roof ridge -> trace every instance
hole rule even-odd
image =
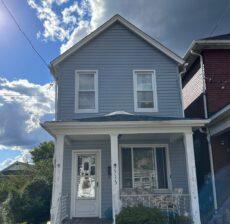
[[[54,67],[63,60],[74,52],[76,51],[101,33],[108,28],[113,24],[118,21],[119,22],[130,30],[138,35],[151,45],[155,47],[159,50],[161,51],[173,60],[177,61],[179,64],[183,64],[185,62],[182,58],[162,44],[159,41],[147,34],[143,31],[130,22],[120,15],[116,14],[96,29],[79,41],[66,51],[62,54],[57,57],[53,60],[51,62],[51,72],[54,73]]]

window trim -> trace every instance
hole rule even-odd
[[[157,93],[156,76],[156,71],[154,70],[133,70],[133,81],[134,99],[134,111],[137,112],[158,112],[158,108]],[[152,89],[153,95],[153,99],[154,107],[152,108],[138,108],[137,95],[137,77],[138,73],[142,73],[141,72],[145,73],[149,73],[152,74],[152,83],[153,91]]]
[[[167,144],[122,144],[120,145],[119,146],[119,158],[120,164],[119,162],[120,176],[120,189],[124,188],[123,187],[122,178],[122,170],[123,172],[122,165],[122,148],[131,148],[132,168],[132,186],[133,184],[133,173],[134,169],[133,162],[133,148],[137,148],[141,147],[146,148],[154,148],[154,152],[156,153],[156,151],[155,149],[160,147],[164,147],[166,152],[166,158],[167,174],[167,178],[168,188],[158,188],[158,173],[156,177],[157,179],[157,188],[153,190],[156,191],[161,191],[168,192],[172,190],[172,186],[171,171],[170,161],[169,150],[169,145]],[[155,158],[156,169],[157,171],[156,155]],[[131,189],[134,189],[133,185]],[[125,189],[129,189],[131,188],[127,188]]]
[[[98,70],[75,70],[75,113],[98,113]],[[95,109],[81,109],[77,108],[79,107],[78,97],[79,93],[79,74],[83,74],[84,76],[84,72],[86,74],[90,73],[94,74],[94,78],[95,96]]]

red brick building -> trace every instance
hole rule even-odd
[[[204,187],[207,176],[210,175],[212,182],[214,199],[214,203],[217,209],[230,197],[230,34],[229,34],[193,41],[184,58],[187,63],[186,71],[182,75],[182,81],[185,115],[185,116],[191,118],[202,118],[209,119],[209,123],[206,130],[203,130],[201,132],[194,135],[195,141],[202,142],[196,154],[198,183],[200,191]],[[203,138],[208,137],[205,144]],[[206,137],[204,136],[204,131],[206,132]],[[181,68],[182,72],[185,68]]]

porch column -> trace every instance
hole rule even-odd
[[[193,135],[192,130],[191,132],[185,133],[184,134],[184,142],[186,154],[187,170],[188,180],[188,184],[190,196],[190,203],[191,215],[194,223],[199,224],[201,223],[200,217],[199,204],[198,192],[197,183],[196,171],[195,160],[194,150],[193,139]]]
[[[115,224],[116,222],[115,216],[120,212],[120,208],[121,206],[120,202],[119,183],[119,164],[118,157],[119,159],[118,152],[118,135],[116,134],[112,134],[110,135],[111,147],[111,162],[112,180],[112,197],[113,223]]]
[[[60,211],[62,188],[62,180],[63,166],[63,162],[64,142],[64,135],[60,135],[56,136],[55,144],[54,159],[54,164],[53,183],[52,199],[51,214],[51,222],[52,224],[56,224],[61,223],[60,216]]]

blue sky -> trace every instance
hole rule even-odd
[[[208,36],[214,25],[229,3],[228,0],[217,1],[215,0],[173,0],[115,0],[26,0],[22,1],[14,0],[5,0],[7,5],[13,13],[21,27],[29,37],[38,51],[48,63],[62,52],[66,50],[115,14],[119,13],[144,31],[158,40],[177,53],[182,56],[188,47],[192,40],[202,38]],[[49,84],[53,81],[48,69],[37,56],[26,41],[8,14],[0,2],[0,125],[0,170],[16,160],[25,161],[29,160],[29,150],[41,142],[51,138],[39,127],[39,122],[46,120],[53,119],[54,107],[54,88]],[[220,34],[229,33],[230,14],[229,9],[226,14],[218,26],[214,34]]]

